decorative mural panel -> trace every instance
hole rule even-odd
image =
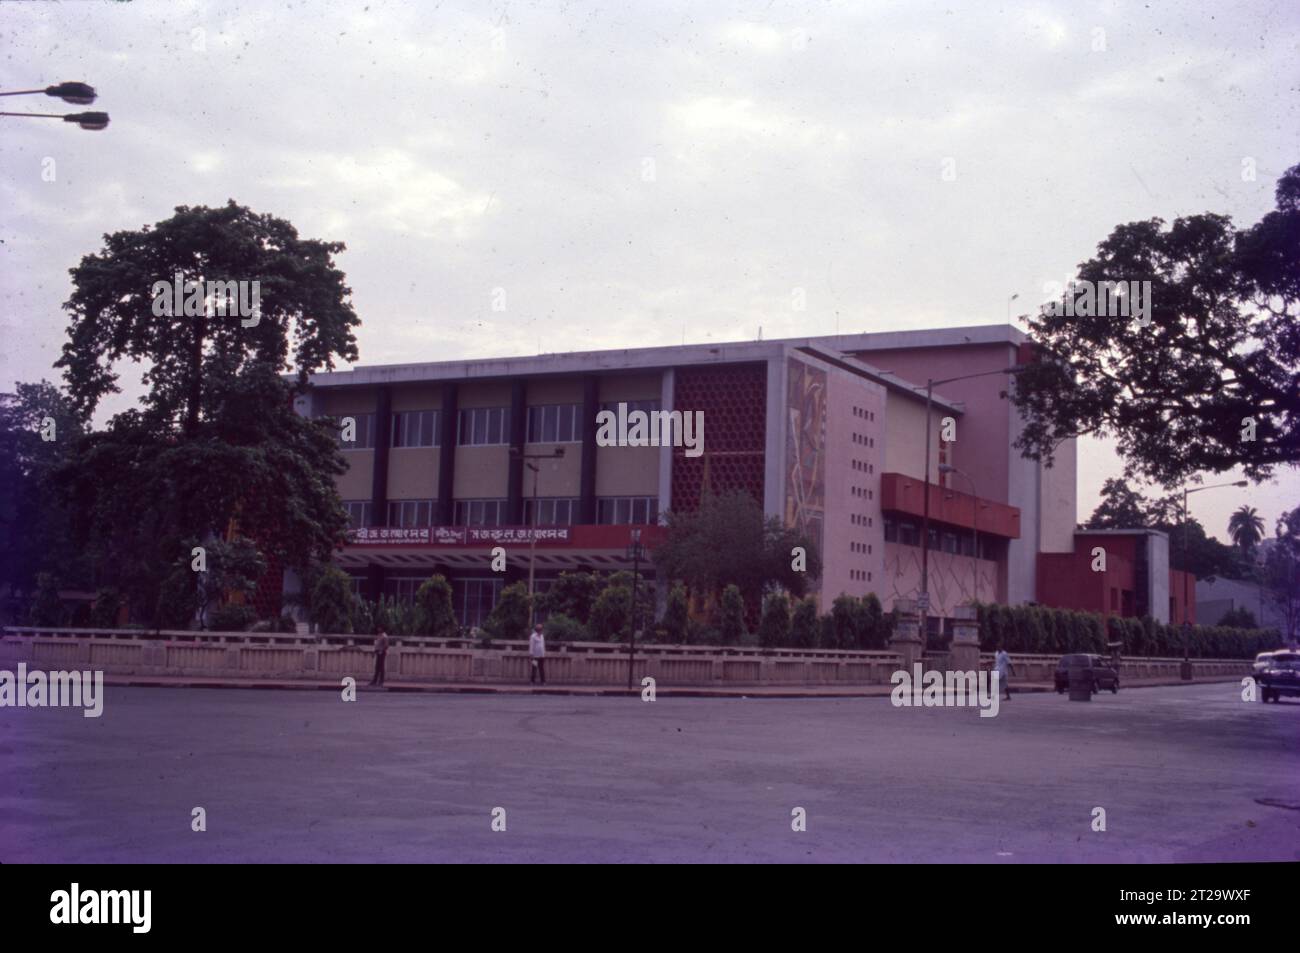
[[[786,472],[786,494],[784,504],[784,518],[786,525],[795,527],[813,542],[824,555],[824,542],[826,450],[827,380],[826,371],[792,358],[788,360],[787,419],[785,462]]]
[[[969,557],[931,550],[929,556],[930,615],[951,618],[956,607],[970,602],[973,596],[977,601],[988,602],[996,601],[997,563],[983,558],[973,567]],[[892,608],[894,601],[901,598],[916,599],[920,591],[922,553],[919,546],[888,543],[885,547],[884,583],[879,593],[885,608]]]
[[[761,506],[764,498],[766,407],[766,364],[748,364],[677,368],[674,377],[674,410],[704,412],[704,452],[698,457],[687,457],[683,448],[674,448],[672,460],[672,508],[689,512],[697,508],[706,486],[714,493],[719,494],[734,490],[747,490]]]

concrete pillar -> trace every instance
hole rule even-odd
[[[897,617],[895,628],[889,642],[889,648],[900,655],[902,669],[910,673],[913,669],[913,664],[923,661],[924,641],[921,636],[919,615],[916,600],[906,599],[897,599],[894,606]]]
[[[954,608],[953,633],[949,654],[949,670],[963,672],[979,670],[979,632],[976,607],[972,605],[960,605]]]

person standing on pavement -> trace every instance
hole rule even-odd
[[[545,642],[543,632],[543,627],[540,623],[535,626],[529,638],[530,672],[530,685],[540,678],[540,683],[545,686]]]
[[[383,687],[384,683],[386,656],[389,646],[389,638],[384,628],[379,627],[374,643],[375,665],[374,674],[370,686]]]
[[[996,652],[994,666],[999,675],[999,680],[1005,692],[1005,699],[1010,700],[1009,675],[1014,669],[1008,653],[999,645]]]

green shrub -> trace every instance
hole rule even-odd
[[[758,643],[765,648],[774,648],[789,645],[791,622],[788,596],[783,592],[768,593],[764,600],[758,633]]]
[[[549,615],[562,614],[585,625],[589,622],[591,609],[606,584],[599,573],[585,572],[562,572],[552,585],[544,592],[536,596],[538,610]]]
[[[1216,623],[1217,627],[1248,629],[1253,630],[1259,628],[1257,621],[1253,613],[1244,607],[1229,609]]]
[[[857,641],[859,603],[853,596],[842,594],[832,602],[831,618],[834,637],[834,648],[843,649],[851,649],[856,647]]]
[[[631,588],[610,584],[602,591],[592,606],[587,628],[595,641],[619,641],[627,637],[627,625],[631,607]]]
[[[664,631],[664,639],[671,644],[685,644],[689,637],[689,616],[688,595],[685,586],[679,583],[672,586],[668,595],[664,614],[660,624]]]
[[[817,646],[824,649],[838,648],[834,617],[829,613],[819,617],[818,622],[818,637]]]
[[[879,650],[886,646],[889,632],[882,605],[878,597],[873,593],[869,593],[860,599],[861,607],[858,647],[867,650]]]
[[[722,645],[722,638],[718,629],[705,623],[690,620],[688,627],[688,640],[690,644],[701,645]]]
[[[117,589],[110,587],[105,587],[98,590],[90,610],[89,627],[105,629],[117,627],[121,605],[121,598]]]
[[[543,626],[543,632],[547,642],[548,651],[555,646],[569,642],[580,642],[588,640],[588,634],[582,623],[562,613],[558,613],[548,616]]]
[[[727,645],[736,645],[741,643],[745,635],[745,609],[742,595],[738,586],[732,584],[725,587],[722,597],[719,615],[719,628],[722,644]]]
[[[527,637],[530,602],[526,584],[522,581],[503,587],[498,601],[485,623],[483,628],[490,638],[504,640],[519,640]]]
[[[325,634],[350,634],[353,630],[353,622],[359,608],[359,601],[353,591],[351,577],[331,564],[323,567],[316,573],[309,590],[309,614],[318,631]]]
[[[59,595],[59,587],[57,579],[51,573],[39,573],[36,579],[36,589],[30,612],[30,621],[33,626],[42,627],[54,627],[62,625],[64,621],[65,609]]]
[[[256,614],[252,606],[229,604],[223,604],[207,610],[207,618],[208,628],[213,631],[226,632],[241,632],[247,630],[256,620]]]
[[[816,600],[810,596],[796,602],[791,622],[790,644],[798,648],[810,649],[816,647],[819,633],[819,625]]]
[[[415,602],[419,609],[419,617],[417,621],[418,634],[441,638],[452,638],[459,632],[454,611],[452,587],[442,574],[435,574],[423,583],[416,593]]]

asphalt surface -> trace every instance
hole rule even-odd
[[[888,699],[744,699],[441,695],[364,692],[352,703],[331,692],[107,687],[103,717],[90,720],[74,709],[0,709],[0,862],[458,861],[1161,862],[1300,859],[1300,701],[1246,704],[1233,683],[1123,690],[1082,704],[1054,694],[1020,695],[986,719],[970,708],[894,708]],[[206,809],[206,832],[191,831],[192,808]],[[790,829],[795,807],[806,809],[806,832]],[[505,808],[505,831],[492,831],[492,811]],[[1092,831],[1096,807],[1105,809],[1106,831]]]

